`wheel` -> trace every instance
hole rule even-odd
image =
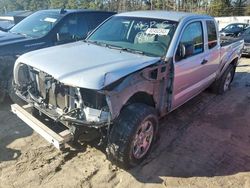
[[[231,83],[233,80],[235,72],[235,67],[233,65],[229,65],[228,67],[221,77],[214,83],[213,87],[213,91],[218,94],[222,94],[229,90],[230,88]]]
[[[13,79],[12,77],[9,81],[8,86],[8,94],[13,103],[15,103],[21,106],[25,105],[26,103],[25,101],[20,98],[16,95],[15,90],[13,86]]]
[[[146,157],[150,151],[154,142],[156,138],[158,127],[158,118],[156,112],[154,108],[144,104],[136,103],[128,106],[124,108],[118,118],[115,122],[112,128],[108,139],[107,150],[108,157],[115,163],[119,166],[126,168],[130,168],[135,166],[142,162]]]

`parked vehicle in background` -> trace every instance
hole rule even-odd
[[[0,30],[3,31],[7,32],[9,30],[15,25],[28,16],[32,14],[32,11],[12,11],[14,12],[10,12],[1,16],[0,17]]]
[[[249,26],[249,24],[243,23],[232,23],[234,24],[230,24],[228,25],[220,31],[220,36],[225,37],[236,37],[242,32]]]
[[[0,35],[0,103],[4,98],[4,96],[8,93],[13,100],[17,100],[11,85],[14,63],[17,58],[24,53],[43,48],[77,41],[85,39],[88,33],[94,29],[102,22],[109,17],[116,13],[111,12],[88,10],[63,10],[42,10],[35,13],[26,18],[13,27],[9,32],[1,32]]]
[[[243,47],[243,40],[237,40],[220,43],[219,34],[215,20],[210,16],[187,13],[159,11],[141,11],[116,14],[101,25],[87,38],[85,42],[81,42],[43,49],[25,54],[17,59],[14,70],[14,84],[17,91],[17,95],[30,104],[23,107],[13,104],[12,109],[21,119],[59,149],[64,147],[65,142],[72,140],[88,141],[92,139],[99,138],[107,140],[107,151],[109,158],[119,165],[126,167],[131,167],[137,165],[145,159],[158,135],[158,119],[171,112],[210,86],[212,87],[214,92],[221,94],[229,90]],[[37,119],[37,114],[46,115],[41,117],[57,122],[59,129],[49,128],[49,123],[43,123]]]
[[[250,55],[250,27],[248,27],[242,34],[241,32],[240,38],[244,40],[244,43],[243,54],[248,55]]]
[[[3,16],[0,16],[0,31],[4,31],[5,32],[12,28],[15,24],[14,25],[14,20],[12,18]]]

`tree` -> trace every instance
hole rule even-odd
[[[213,16],[228,16],[232,15],[232,5],[231,0],[212,0],[212,1],[209,7],[210,8],[209,13]]]
[[[234,10],[234,14],[236,14],[240,16],[243,16],[245,11],[244,9],[246,5],[247,1],[248,0],[237,0],[233,2]]]
[[[49,7],[52,8],[61,8],[66,7],[67,3],[67,0],[49,0]]]
[[[49,5],[48,6],[48,1],[46,0],[42,0],[38,1],[34,0],[31,0],[27,9],[30,10],[35,11],[37,10],[48,9]]]
[[[248,16],[250,15],[250,4],[248,5],[247,6],[245,11],[245,15]]]
[[[75,0],[68,0],[67,5],[66,7],[70,9],[77,9],[79,6],[79,1]]]
[[[142,10],[150,9],[152,8],[156,10],[166,10],[185,11],[192,12],[209,14],[213,16],[226,16],[249,15],[249,10],[250,8],[246,6],[246,0],[38,0],[0,0],[0,13],[8,12],[15,10],[35,10],[51,8],[59,8],[80,9],[85,8],[106,10],[113,11],[121,12],[125,11]]]

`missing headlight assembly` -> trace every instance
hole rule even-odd
[[[96,127],[104,125],[108,123],[109,115],[109,109],[106,100],[106,96],[102,93],[98,91],[87,89],[69,86],[63,84],[58,81],[48,74],[26,65],[20,64],[16,71],[16,77],[15,84],[17,95],[29,103],[32,103],[37,110],[46,115],[54,120],[62,123],[67,126],[78,125],[83,125],[91,127]]]

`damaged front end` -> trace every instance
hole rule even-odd
[[[15,69],[15,82],[16,94],[21,98],[33,106],[39,113],[47,116],[55,122],[59,122],[68,128],[77,140],[89,141],[101,135],[110,124],[110,112],[106,100],[106,96],[102,92],[93,90],[65,85],[46,73],[24,64],[20,63]]]

